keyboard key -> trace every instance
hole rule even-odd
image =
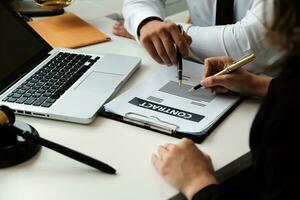
[[[53,93],[49,93],[47,92],[42,95],[42,96],[46,97],[50,97],[52,94]]]
[[[40,106],[45,107],[51,107],[52,103],[49,103],[45,102]]]
[[[29,105],[30,105],[37,99],[33,97],[31,97],[27,99],[24,103],[24,104]]]
[[[27,98],[31,96],[33,94],[29,93],[25,93],[25,95],[24,93],[22,97],[26,97]]]
[[[17,93],[19,90],[20,89],[16,89],[11,93]]]
[[[32,96],[32,97],[37,98],[38,98],[43,94],[39,93],[34,93]]]
[[[36,89],[31,89],[26,92],[32,94],[36,92]]]
[[[20,98],[22,95],[18,93],[15,93],[15,95],[14,93],[12,97],[15,98]]]
[[[18,90],[17,94],[22,94],[26,93],[26,90],[19,89],[21,90]]]
[[[57,99],[48,98],[45,102],[53,104],[56,100]]]
[[[20,98],[15,102],[21,104],[22,104],[28,99],[26,97],[22,97]]]
[[[10,102],[14,102],[18,99],[16,98],[10,97],[7,101]]]
[[[37,99],[33,104],[35,106],[39,106],[48,98],[46,97],[41,97]]]

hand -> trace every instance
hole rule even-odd
[[[126,28],[125,29],[124,22],[122,21],[117,21],[113,27],[113,34],[114,34],[118,36],[125,37],[131,39],[135,40],[133,39],[135,39],[134,36],[129,33]]]
[[[190,200],[198,191],[207,186],[212,184],[216,184],[218,182],[214,176],[214,172],[212,164],[210,157],[206,155],[198,149],[192,141],[188,139],[182,139],[178,145],[172,144],[168,144],[159,147],[158,152],[159,156],[152,154],[152,162],[155,167],[160,174],[167,182],[180,191]]]
[[[239,93],[245,95],[265,96],[268,90],[269,84],[272,78],[273,77],[262,76],[251,73],[246,70],[241,68],[231,73],[223,75],[217,76],[211,76],[222,70],[230,65],[234,62],[230,57],[223,56],[221,57],[214,57],[206,59],[205,62],[204,79],[199,83],[204,87],[210,90],[215,93],[226,93],[230,91]]]
[[[177,64],[176,54],[176,50],[175,45],[178,47],[183,57],[187,57],[189,53],[189,46],[192,41],[191,37],[185,33],[182,35],[178,29],[177,25],[173,23],[163,22],[156,19],[143,23],[139,29],[140,35],[140,41],[143,46],[148,52],[154,60],[161,64],[165,64],[169,66]]]

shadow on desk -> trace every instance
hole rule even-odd
[[[240,183],[240,180],[244,179],[248,174],[251,170],[251,165],[252,161],[251,160],[251,156],[250,151],[242,156],[217,171],[216,172],[216,176],[218,180],[222,183],[225,183],[226,186],[234,188],[237,185],[234,183]],[[180,193],[168,199],[169,200],[187,200],[183,194]],[[248,184],[252,184],[250,183],[248,182]]]

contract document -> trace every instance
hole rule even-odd
[[[161,132],[165,132],[171,134],[179,132],[189,135],[200,136],[207,133],[217,121],[221,119],[225,114],[237,104],[241,98],[239,94],[230,93],[222,95],[217,95],[212,93],[206,89],[201,88],[191,93],[187,91],[199,83],[203,78],[204,65],[185,60],[183,60],[183,84],[180,88],[178,84],[177,71],[177,67],[165,67],[161,68],[148,79],[131,88],[104,105],[104,110],[107,114],[111,113],[122,117],[123,121],[147,127]]]

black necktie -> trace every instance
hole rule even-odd
[[[217,0],[216,18],[216,25],[222,25],[233,24],[234,22],[234,0]]]

